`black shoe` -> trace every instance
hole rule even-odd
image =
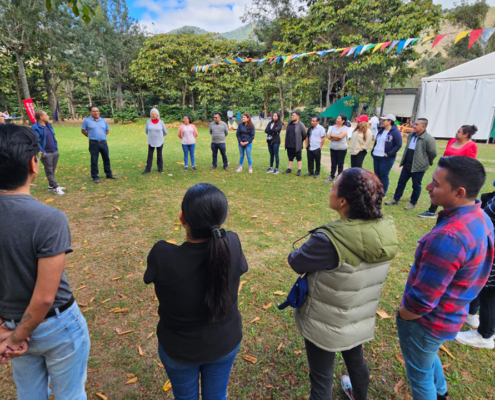
[[[196,171],[197,170],[195,166],[192,166],[192,170]]]
[[[145,169],[142,173],[143,175],[146,174],[150,173],[150,171],[146,170]]]
[[[118,177],[114,175],[110,175],[110,176],[105,177],[108,179],[118,179]]]
[[[448,400],[449,398],[449,396],[448,392],[443,395],[437,394],[437,400]]]
[[[300,176],[301,176],[301,170],[298,170],[297,174],[295,175]]]
[[[164,171],[162,170],[158,170],[158,173],[164,173]]]
[[[313,173],[309,172],[308,173],[303,176],[313,176]]]
[[[288,174],[292,173],[292,170],[291,169],[287,169],[282,173],[284,174]]]
[[[319,174],[315,174],[314,177],[316,180],[320,175]]]
[[[94,178],[93,181],[95,184],[99,184],[100,182],[99,178]]]

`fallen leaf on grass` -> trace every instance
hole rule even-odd
[[[50,199],[45,200],[45,203],[49,203],[54,201],[54,199],[52,198],[48,198]]]
[[[121,207],[117,206],[115,206],[114,209],[119,212],[121,212]]]
[[[167,380],[167,381],[164,385],[162,389],[164,390],[162,391],[166,391],[165,392],[171,389],[172,387],[170,380]]]
[[[111,281],[116,281],[121,279],[121,276],[112,278],[111,277]]]
[[[277,351],[280,351],[283,346],[283,342],[281,342],[277,348]]]
[[[382,319],[386,319],[393,318],[385,311],[380,309],[376,311],[376,314],[380,316]]]
[[[394,387],[394,392],[397,393],[398,393],[403,385],[403,380],[401,379]]]
[[[119,336],[120,335],[125,335],[133,332],[135,330],[131,330],[121,331],[119,332],[117,329],[121,330],[118,327],[116,330]]]
[[[131,379],[126,382],[127,385],[136,383],[138,381],[138,377],[135,377]]]
[[[154,332],[151,332],[147,337],[147,339],[150,339],[154,334]]]
[[[241,291],[243,286],[249,281],[245,280],[242,280],[239,285],[238,294],[239,295]]]
[[[242,355],[241,357],[245,360],[253,364],[256,364],[258,360],[254,357],[246,355]]]
[[[108,400],[108,398],[104,395],[100,393],[95,393],[95,395],[99,398],[103,400]]]
[[[138,344],[138,352],[139,356],[143,356],[144,354],[142,349]]]
[[[120,293],[118,294],[119,296],[120,297],[124,299],[128,297],[127,296],[123,294]]]
[[[179,227],[175,227],[173,230],[175,231],[179,231]]]
[[[443,365],[442,367],[443,369],[447,369],[452,365],[450,362],[449,364]]]
[[[108,312],[115,313],[125,313],[129,311],[129,307],[122,309],[118,307],[117,307],[113,309]]]
[[[252,215],[251,219],[252,218],[258,218],[258,216],[256,215]]]
[[[274,389],[274,386],[270,384],[266,384],[265,387],[268,389]]]
[[[105,299],[105,300],[100,303],[103,304],[111,300],[111,298],[109,298]]]
[[[87,308],[83,310],[82,309],[82,313],[84,313],[95,308],[91,307],[89,307]]]
[[[456,359],[444,345],[441,345],[440,348],[442,350],[446,353],[453,359],[455,360]]]
[[[136,376],[134,373],[128,373],[126,374],[127,378],[132,378]]]
[[[281,291],[276,291],[273,293],[274,295],[283,296],[287,294],[288,293]]]
[[[300,354],[301,354],[302,351],[301,350],[298,350],[294,351],[294,353],[296,356]]]
[[[174,225],[179,226],[182,224],[179,222],[175,222]]]
[[[262,307],[262,308],[266,310],[270,308],[271,306],[272,308],[273,303],[269,303],[265,305]]]
[[[400,356],[396,355],[395,356],[395,357],[401,364],[405,366],[405,362],[404,361]]]
[[[83,285],[81,286],[74,291],[76,292],[82,290],[86,288],[86,285]]]
[[[252,323],[259,321],[261,319],[259,317],[255,317],[252,321],[249,322]]]

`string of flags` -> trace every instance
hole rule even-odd
[[[209,69],[220,66],[236,64],[257,63],[258,66],[266,62],[270,64],[278,64],[283,63],[284,68],[291,61],[312,55],[317,55],[321,57],[331,53],[338,54],[340,53],[340,57],[346,56],[355,58],[366,53],[371,54],[378,52],[394,55],[397,55],[407,48],[416,45],[421,45],[433,40],[432,49],[436,47],[448,34],[441,34],[419,38],[411,38],[400,40],[387,41],[380,43],[374,43],[356,46],[341,48],[336,48],[327,50],[276,56],[258,59],[248,58],[242,58],[226,59],[219,62],[215,62],[211,64],[194,66],[190,71],[197,72],[208,72]],[[481,37],[482,44],[484,47],[495,31],[495,27],[479,29],[458,32],[454,43],[458,42],[469,35],[468,50]]]

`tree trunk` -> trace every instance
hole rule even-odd
[[[205,121],[208,121],[209,120],[208,115],[208,104],[206,101],[205,106]]]
[[[48,72],[46,66],[45,56],[43,51],[41,51],[40,54],[42,65],[42,73],[48,100],[49,106],[52,114],[52,118],[54,117],[56,109],[56,105],[53,102],[53,96],[50,83]]]
[[[283,89],[282,82],[280,81],[278,81],[279,91],[279,98],[281,109],[281,117],[283,121],[284,119],[284,106],[283,93]]]
[[[64,118],[61,112],[61,110],[59,106],[59,102],[58,95],[56,90],[55,89],[53,93],[54,95],[54,100],[56,107],[56,108],[58,111],[58,116],[60,121],[64,121]]]
[[[322,112],[323,105],[322,103],[322,99],[323,93],[322,95],[322,90],[319,90],[319,104],[320,112]]]
[[[92,104],[92,99],[90,91],[90,79],[88,75],[86,75],[86,92],[88,97],[89,105],[90,107]]]
[[[107,82],[108,97],[109,99],[111,110],[112,116],[113,118],[114,114],[113,100],[111,96],[111,91],[110,84]]]
[[[15,54],[19,72],[19,77],[21,81],[22,94],[23,94],[24,99],[30,99],[31,97],[28,85],[26,73],[22,57],[22,54],[20,54],[16,52]]]
[[[330,105],[330,98],[332,87],[332,70],[330,67],[328,70],[327,93],[326,94],[326,107],[327,109]]]
[[[142,89],[140,85],[139,89],[140,93],[140,98],[142,110],[142,117],[145,117],[146,113],[145,115],[144,99]]]
[[[117,80],[116,85],[116,98],[115,100],[116,108],[122,108],[124,104],[123,100],[122,83],[120,80]]]
[[[195,111],[195,101],[194,92],[192,92],[191,95],[191,99],[192,111]]]
[[[18,78],[14,71],[12,71],[11,74],[12,79],[14,82],[19,105],[20,115],[21,113],[21,119],[26,122],[26,115],[24,111],[24,106],[20,89]]]
[[[182,109],[185,109],[186,107],[186,100],[187,88],[184,86],[183,85],[182,92]]]

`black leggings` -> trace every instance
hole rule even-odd
[[[332,393],[335,353],[326,351],[316,346],[311,342],[305,339],[305,344],[308,361],[310,369],[310,377],[311,385],[310,400],[327,400],[332,399]],[[369,377],[369,370],[363,355],[363,346],[359,345],[354,348],[342,352],[343,357],[352,383],[354,396],[356,400],[366,400],[370,378]]]
[[[331,149],[330,151],[331,159],[331,172],[330,176],[331,178],[335,178],[335,173],[338,167],[338,175],[340,175],[343,171],[344,167],[344,163],[347,152],[347,148],[346,150],[335,150]]]
[[[364,160],[367,154],[367,152],[366,150],[362,150],[362,151],[355,155],[351,155],[351,168],[362,168]]]
[[[435,205],[431,204],[429,209],[428,211],[432,213],[436,213],[437,210],[439,206],[437,205]]]

